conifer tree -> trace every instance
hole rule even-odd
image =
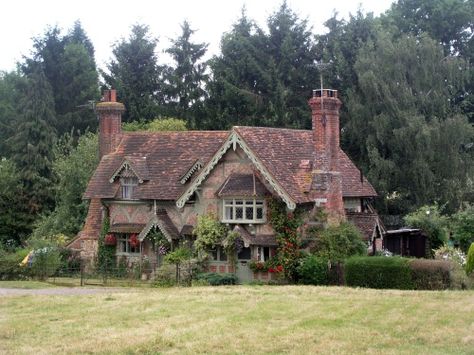
[[[19,170],[25,192],[29,198],[28,209],[31,213],[36,213],[50,209],[54,204],[52,189],[53,176],[52,171],[52,151],[56,136],[54,128],[56,118],[54,108],[54,102],[51,87],[39,63],[30,62],[28,65],[31,71],[27,76],[28,81],[19,105],[20,114],[16,126],[16,133],[8,139],[12,154],[12,158]]]
[[[205,84],[209,78],[206,72],[207,64],[202,62],[202,58],[205,54],[207,49],[207,44],[203,43],[193,43],[189,40],[196,31],[191,29],[188,22],[185,20],[181,26],[182,34],[176,40],[172,40],[172,46],[165,51],[171,55],[175,63],[174,66],[166,68],[164,77],[166,84],[164,91],[166,97],[168,109],[167,116],[184,118],[190,128],[195,128],[199,126],[198,118],[202,113],[202,109],[203,101],[206,95],[205,88]]]
[[[142,120],[147,121],[151,120],[159,114],[160,105],[162,105],[162,95],[159,81],[162,69],[157,64],[156,48],[158,40],[151,37],[148,26],[137,24],[132,27],[131,33],[128,39],[123,39],[115,45],[112,52],[115,58],[110,61],[107,65],[108,73],[102,71],[101,73],[107,85],[117,90],[119,100],[124,103],[126,110],[122,118],[126,122]]]

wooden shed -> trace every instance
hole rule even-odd
[[[407,257],[412,257],[423,258],[427,256],[429,249],[429,242],[425,233],[419,229],[406,229],[390,230],[384,233],[383,248],[388,250],[394,254]]]

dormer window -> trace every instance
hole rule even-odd
[[[133,192],[135,187],[138,186],[138,178],[136,177],[121,177],[120,179],[122,191],[122,198],[125,199],[132,199],[133,197]]]

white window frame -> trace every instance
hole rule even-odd
[[[257,249],[257,260],[261,262],[264,262],[269,260],[270,258],[271,260],[272,249],[271,247],[263,246],[258,246]],[[268,257],[266,260],[265,257],[265,248],[268,249]]]
[[[136,256],[140,255],[140,243],[136,248],[132,248],[130,244],[130,240],[131,234],[118,234],[117,237],[117,248],[116,255],[121,255]],[[122,246],[126,247],[124,252]]]
[[[222,217],[221,222],[225,223],[234,224],[260,224],[266,222],[266,210],[265,199],[228,198],[227,198],[223,199],[222,206]],[[241,208],[242,210],[242,218],[236,218],[236,211]],[[262,208],[262,218],[257,218],[257,208]],[[252,218],[247,218],[247,210],[252,210]],[[232,217],[228,218],[228,213],[225,213],[230,209]]]
[[[122,199],[133,199],[133,192],[135,187],[138,186],[138,178],[134,177],[124,177],[120,178],[121,187]]]

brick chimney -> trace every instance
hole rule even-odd
[[[339,110],[342,104],[338,97],[336,90],[324,89],[313,90],[313,97],[308,101],[312,111],[312,124],[314,155],[314,164],[312,190],[314,199],[317,205],[324,206],[327,213],[329,223],[336,224],[345,218],[344,207],[342,196],[342,178],[339,166],[340,134],[339,117]]]
[[[124,105],[116,101],[116,90],[105,90],[101,102],[96,105],[96,109],[99,119],[99,159],[115,150],[121,138],[121,116],[125,109]]]

